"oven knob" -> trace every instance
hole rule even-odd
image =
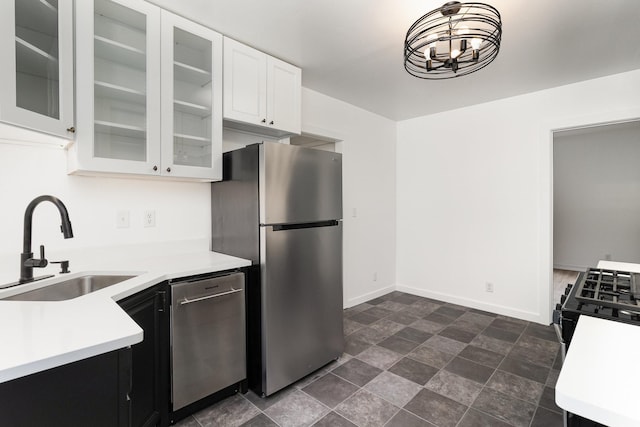
[[[565,300],[566,302],[567,295],[561,295],[560,299],[560,303],[563,304],[564,304]]]
[[[559,310],[558,311],[562,309],[562,305],[560,304],[556,304],[555,309],[555,310]]]
[[[564,292],[564,295],[568,295],[570,293],[571,289],[568,285]]]

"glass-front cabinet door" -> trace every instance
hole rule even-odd
[[[160,174],[160,39],[160,8],[140,0],[76,0],[76,77],[78,127],[74,153],[77,164],[71,166],[72,170],[82,170],[137,174]]]
[[[164,175],[215,180],[222,180],[222,36],[214,31],[163,10],[162,16],[162,166]]]
[[[2,23],[0,49],[2,60],[0,67],[0,76],[2,80],[0,99],[0,120],[66,138],[73,138],[74,125],[73,108],[73,0],[1,0],[0,5],[0,19]]]

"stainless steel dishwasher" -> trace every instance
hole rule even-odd
[[[244,290],[245,284],[244,274],[240,272],[210,277],[194,277],[170,282],[171,294],[171,388],[173,412],[246,378],[245,302]]]

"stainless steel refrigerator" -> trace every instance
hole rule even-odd
[[[342,257],[342,163],[341,154],[282,144],[264,142],[226,153],[223,158],[223,182],[212,183],[212,250],[252,260],[248,276],[247,297],[248,331],[248,385],[259,395],[268,396],[318,369],[340,356],[344,348],[343,328]]]

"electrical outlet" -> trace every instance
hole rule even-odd
[[[156,220],[155,211],[153,210],[148,210],[144,212],[143,223],[145,228],[146,227],[155,227],[156,225]]]
[[[486,292],[492,293],[494,292],[494,288],[493,283],[489,282],[486,282],[485,287]]]
[[[123,211],[118,211],[116,215],[116,227],[119,228],[129,228],[130,224],[129,217],[129,211],[127,210],[121,210]]]

